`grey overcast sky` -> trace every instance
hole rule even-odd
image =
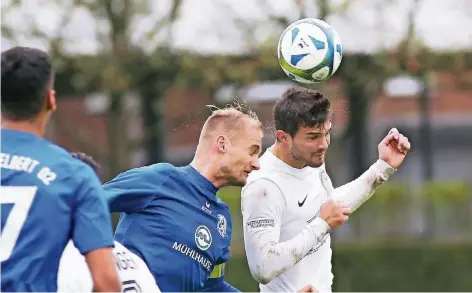
[[[273,14],[286,16],[295,21],[298,16],[293,0],[184,0],[179,19],[172,28],[172,42],[175,47],[190,49],[205,53],[238,53],[247,49],[247,38],[244,33],[244,29],[239,29],[231,19],[238,18],[254,24],[256,41],[250,43],[255,48],[268,37],[277,38],[283,29],[277,27],[266,21],[268,10]],[[96,21],[85,8],[76,8],[72,10],[65,8],[73,0],[62,0],[59,7],[46,0],[23,0],[20,9],[5,13],[5,8],[11,0],[2,0],[2,23],[15,27],[18,44],[47,48],[47,42],[25,37],[25,31],[34,26],[50,35],[54,36],[64,13],[70,21],[63,31],[67,39],[66,50],[72,53],[93,53],[100,49],[99,44],[96,40],[96,28],[106,33],[107,25]],[[407,15],[414,0],[353,0],[353,5],[344,13],[334,15],[326,20],[339,32],[345,51],[375,51],[376,49],[395,46],[407,30]],[[429,46],[438,50],[472,49],[472,0],[422,0],[416,15],[418,37]],[[145,31],[159,18],[169,10],[171,0],[152,1],[150,15],[133,20],[133,40],[147,48],[152,47],[141,39]],[[313,4],[314,0],[306,0],[308,15],[316,16],[316,8]],[[2,36],[2,50],[14,45]],[[169,39],[164,31],[161,35],[161,39]],[[331,0],[335,5],[344,1]]]

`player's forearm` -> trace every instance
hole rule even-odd
[[[249,265],[253,276],[259,283],[266,284],[291,268],[300,261],[303,257],[307,255],[309,251],[321,243],[326,235],[330,230],[329,225],[319,217],[310,223],[295,237],[287,241],[278,243],[273,242],[269,242],[259,246],[255,245],[260,248],[255,254],[253,261],[249,260]]]
[[[372,196],[376,189],[392,175],[396,170],[388,165],[387,163],[381,160],[378,160],[365,172],[358,178],[353,181],[335,189],[332,194],[332,198],[335,200],[340,201],[347,205],[351,210],[353,212]]]
[[[115,258],[113,254],[112,248],[101,248],[87,253],[84,255],[92,277],[93,281],[93,292],[121,292],[121,284],[116,267]]]

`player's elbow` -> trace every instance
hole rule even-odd
[[[278,276],[282,272],[278,268],[277,264],[272,261],[262,252],[257,258],[256,262],[250,266],[250,270],[253,278],[261,284],[266,285]]]
[[[255,266],[257,267],[251,268],[251,273],[254,279],[261,284],[265,285],[272,281],[275,277],[272,271],[267,269],[263,266],[259,265]]]
[[[250,266],[250,270],[253,278],[261,284],[265,285],[267,284],[280,275],[285,272],[286,268],[283,264],[283,259],[279,256],[281,256],[281,252],[272,245],[266,245],[256,254],[254,259]]]

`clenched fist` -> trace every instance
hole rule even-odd
[[[378,146],[379,158],[386,162],[387,164],[396,169],[400,166],[411,147],[411,145],[407,137],[401,134],[396,128],[392,128],[387,135],[381,142]]]
[[[331,228],[333,230],[345,223],[349,218],[350,213],[351,215],[351,210],[346,206],[339,202],[336,202],[332,200],[329,200],[321,205],[320,212],[320,216]]]

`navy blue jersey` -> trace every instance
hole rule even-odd
[[[68,240],[72,239],[82,254],[100,248],[113,246],[113,235],[110,216],[99,180],[91,168],[73,157],[65,150],[33,134],[11,130],[1,129],[1,154],[0,158],[1,176],[1,236],[0,241],[1,291],[32,291],[41,292],[57,290],[57,275],[60,258]]]
[[[114,238],[143,259],[147,263],[162,292],[220,291],[234,291],[235,289],[224,282],[224,264],[228,261],[231,236],[231,219],[228,206],[216,196],[217,188],[191,166],[177,168],[170,164],[156,164],[149,166],[130,170],[119,175],[104,185],[110,208],[114,212],[122,212]]]

